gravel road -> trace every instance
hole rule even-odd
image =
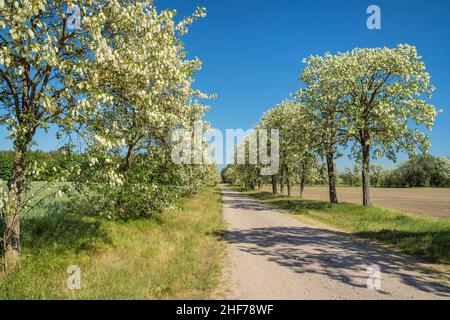
[[[228,243],[227,262],[223,272],[221,298],[238,299],[450,299],[450,288],[442,279],[442,274],[422,268],[415,259],[376,243],[360,239],[345,233],[308,225],[268,205],[249,198],[226,187],[222,186],[224,209],[224,217],[228,227],[225,238]]]

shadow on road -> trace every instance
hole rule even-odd
[[[232,230],[225,232],[222,236],[227,242],[235,244],[241,250],[256,255],[260,255],[280,265],[291,269],[298,273],[316,273],[356,287],[366,287],[366,280],[368,276],[366,269],[369,265],[374,264],[379,265],[382,275],[398,278],[402,283],[422,291],[445,297],[450,297],[450,288],[438,280],[433,278],[433,271],[417,271],[417,261],[413,258],[398,252],[345,233],[312,227],[289,227],[276,226],[272,227],[256,228],[242,230]],[[223,190],[224,203],[234,209],[245,209],[259,211],[271,211],[278,212],[275,208],[263,203],[249,199],[243,195]]]

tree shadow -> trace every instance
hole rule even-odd
[[[305,212],[311,210],[324,210],[332,208],[333,205],[328,202],[312,200],[296,199],[276,199],[270,202],[283,209],[291,211],[296,213],[300,213]]]
[[[409,253],[416,254],[421,256],[428,261],[433,262],[437,262],[450,263],[450,230],[446,229],[441,230],[422,232],[417,232],[392,230],[370,231],[355,233],[355,235],[360,237],[379,240],[386,243],[395,244]]]
[[[256,255],[265,256],[268,260],[293,270],[298,273],[310,273],[319,274],[355,287],[366,288],[367,267],[373,264],[379,266],[383,275],[399,279],[403,283],[422,291],[445,297],[450,297],[450,288],[438,280],[431,279],[430,275],[417,271],[413,259],[398,253],[342,233],[321,229],[305,227],[271,227],[243,230],[231,230],[222,235],[226,241],[236,245],[241,250]]]
[[[409,253],[419,255],[421,259],[432,262],[450,263],[450,230],[447,228],[430,228],[430,230],[422,231],[403,231],[387,229],[378,231],[362,232],[352,233],[360,238],[373,239],[386,243],[396,245]],[[358,208],[358,205],[345,203],[333,204],[325,201],[315,200],[309,200],[297,198],[292,198],[285,195],[280,195],[264,192],[251,193],[251,197],[261,200],[269,200],[261,203],[255,203],[243,195],[224,191],[224,196],[234,198],[240,198],[241,201],[229,200],[225,200],[224,203],[229,203],[231,208],[242,209],[248,209],[258,211],[277,211],[273,208],[283,209],[294,214],[301,214],[306,213],[310,210],[321,211],[325,212],[342,205],[350,206],[346,209],[356,209],[367,212],[373,208]],[[401,220],[412,219],[406,215],[397,215],[388,218],[397,223]]]
[[[366,288],[366,281],[368,276],[367,267],[373,264],[380,267],[383,277],[395,278],[404,284],[424,292],[428,292],[444,297],[450,297],[450,288],[439,279],[441,273],[431,270],[424,270],[418,265],[420,261],[416,257],[405,255],[400,252],[357,237],[351,234],[306,226],[292,227],[275,226],[271,227],[255,228],[244,230],[231,230],[222,234],[224,240],[234,245],[241,250],[256,255],[265,256],[268,260],[288,268],[298,273],[310,273],[319,274],[352,286]],[[259,198],[270,199],[269,203],[260,202],[250,199],[244,195],[223,190],[224,199],[230,208],[277,212],[277,207],[300,214],[304,211],[312,209],[317,210],[325,210],[334,206],[326,202],[294,199],[261,191]],[[356,234],[362,237],[380,239],[392,243],[395,238],[417,243],[417,238],[438,238],[439,242],[433,242],[442,257],[442,250],[447,250],[450,242],[448,233],[433,234],[426,232],[419,234],[412,232],[393,232],[388,230],[377,232]]]
[[[246,209],[258,211],[275,211],[279,208],[297,213],[301,213],[310,210],[323,210],[331,208],[333,205],[327,202],[314,200],[293,199],[285,195],[269,193],[264,191],[252,193],[250,197],[260,200],[270,200],[269,203],[275,205],[277,208],[270,206],[263,202],[249,201],[245,194],[236,193],[223,190],[222,193],[224,197],[232,199],[230,200],[224,199],[222,203],[230,204],[233,209]],[[247,191],[249,189],[243,189]]]
[[[252,210],[255,211],[271,211],[275,212],[278,211],[274,208],[269,207],[265,204],[264,203],[252,202],[245,201],[227,200],[223,200],[224,205],[225,204],[229,204],[232,209]]]

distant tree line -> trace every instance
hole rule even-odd
[[[371,181],[373,186],[380,187],[450,187],[450,159],[446,157],[435,157],[428,154],[424,154],[411,157],[395,168],[387,168],[377,164],[371,165]],[[345,168],[339,175],[339,182],[344,185],[351,186],[361,186],[362,182],[359,174],[360,170],[360,165],[356,164],[353,168]]]

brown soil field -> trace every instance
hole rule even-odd
[[[417,215],[430,216],[441,218],[450,218],[450,188],[372,188],[371,191],[373,203],[376,206],[394,209]],[[360,187],[338,187],[338,201],[343,202],[362,204],[362,191]],[[313,187],[307,186],[304,192],[304,199],[329,200],[328,187],[316,186]],[[294,186],[292,192],[294,196],[299,196],[299,186]],[[265,186],[264,191],[271,191],[271,186]]]

